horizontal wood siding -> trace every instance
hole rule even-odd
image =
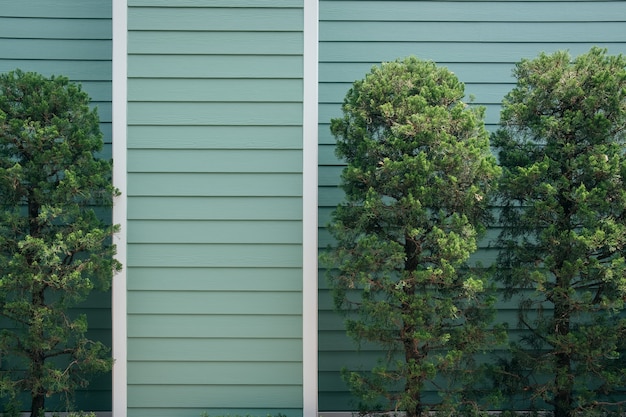
[[[523,58],[533,58],[541,51],[550,52],[566,48],[574,55],[586,52],[593,45],[606,46],[611,54],[626,53],[626,1],[376,1],[320,0],[320,59],[319,150],[320,250],[332,242],[324,227],[330,220],[332,209],[343,199],[343,192],[337,186],[343,163],[334,156],[334,140],[329,130],[330,119],[341,115],[340,105],[352,82],[363,77],[373,65],[411,55],[434,61],[451,69],[466,85],[466,93],[475,96],[475,104],[487,106],[486,121],[490,130],[494,130],[499,119],[500,101],[515,84],[511,74],[514,63]],[[373,346],[365,346],[359,353],[345,335],[341,318],[334,313],[324,274],[320,270],[319,353],[319,411],[355,410],[357,405],[351,398],[338,373],[343,366],[356,370],[365,363],[365,369],[375,361],[377,353]],[[510,305],[501,305],[499,319],[515,325],[515,314]],[[486,241],[478,256],[487,264],[496,256],[495,250],[486,250]]]
[[[19,68],[24,71],[38,72],[46,76],[63,75],[75,82],[79,82],[92,99],[92,105],[98,108],[105,145],[102,157],[111,159],[111,52],[112,42],[111,1],[56,0],[52,2],[47,0],[30,0],[26,1],[4,1],[0,8],[0,74]],[[103,294],[94,293],[81,311],[87,314],[89,325],[89,336],[102,341],[111,347],[111,302],[109,293]],[[78,392],[76,405],[78,409],[100,411],[111,410],[111,374],[93,379],[88,391]],[[45,405],[51,409],[64,406],[52,398]],[[111,216],[109,212],[101,215]]]
[[[302,84],[303,16],[302,1],[242,1],[198,0],[192,1],[129,0],[128,14],[128,311],[128,416],[199,416],[203,411],[213,415],[257,415],[282,413],[293,417],[302,415]]]

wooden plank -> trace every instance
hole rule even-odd
[[[250,103],[246,102],[240,103],[192,103],[130,102],[128,106],[128,125],[229,125],[233,126],[248,125],[275,125],[300,126],[302,122],[302,103]]]
[[[97,112],[101,123],[112,123],[112,103],[109,101],[97,102],[93,101],[90,103],[92,108],[97,108]]]
[[[53,3],[48,0],[30,0],[26,1],[8,1],[3,5],[2,12],[2,16],[17,17],[65,18],[111,18],[112,14],[111,5],[111,1],[87,1],[65,0],[55,0]],[[8,3],[11,6],[7,7]]]
[[[112,84],[110,80],[106,80],[102,81],[84,81],[80,82],[82,89],[89,95],[90,99],[94,102],[106,103],[110,103],[112,99]]]
[[[139,30],[181,31],[269,31],[273,32],[294,31],[303,31],[303,12],[301,8],[278,7],[272,8],[253,7],[236,10],[227,7],[183,8],[177,3],[171,3],[173,7],[130,7],[128,11],[128,29],[132,31]]]
[[[319,157],[320,165],[327,166],[335,166],[344,167],[346,164],[346,162],[335,155],[335,145],[320,145],[318,148]],[[331,185],[329,184],[319,184],[322,185]]]
[[[211,196],[226,197],[267,197],[271,196],[282,197],[300,197],[302,193],[302,180],[301,175],[287,174],[163,174],[129,173],[127,196],[149,196],[153,197],[162,196],[196,196],[207,197]]]
[[[227,54],[217,55],[175,55],[145,54],[145,51],[140,51],[141,55],[130,54],[128,58],[128,78],[246,78],[301,79],[303,70],[301,57],[296,55],[268,56],[258,55],[231,55]]]
[[[127,229],[129,243],[199,243],[222,244],[302,244],[302,221],[230,221],[220,220],[216,221],[144,220],[130,220]]]
[[[105,144],[105,148],[107,152],[108,157],[110,158],[111,153],[112,131],[112,123],[110,122],[102,122],[101,120],[100,125],[100,129],[103,134],[103,139]]]
[[[182,268],[193,267],[231,267],[235,268],[242,267],[296,268],[302,266],[302,245],[274,244],[137,244],[129,244],[127,267],[178,267]]]
[[[296,126],[158,126],[139,126],[128,126],[128,149],[193,149],[197,150],[206,149],[302,149],[302,126]]]
[[[263,102],[267,103],[274,102],[302,102],[302,80],[298,79],[199,79],[190,78],[186,79],[131,79],[128,84],[128,101],[190,102]]]
[[[236,150],[232,149],[222,150],[196,150],[130,149],[128,153],[128,172],[183,173],[283,173],[302,173],[302,150]]]
[[[335,207],[345,199],[345,194],[343,190],[338,187],[334,186],[335,187],[319,187],[319,207]]]
[[[198,54],[203,55],[207,54],[218,55],[302,55],[303,37],[302,32],[193,32],[130,31],[128,35],[128,53],[133,54]]]
[[[223,361],[238,362],[245,364],[252,362],[266,362],[283,361],[296,362],[302,360],[302,343],[299,338],[287,339],[220,339],[216,338],[196,339],[172,338],[131,338],[128,344],[128,361],[189,361],[196,362],[209,361],[214,362]]]
[[[136,196],[128,198],[128,212],[127,216],[129,220],[161,220],[165,219],[174,220],[277,220],[291,221],[302,219],[302,201],[300,197],[205,197],[201,196],[193,197],[147,197]]]
[[[478,42],[560,42],[572,43],[577,42],[626,42],[626,32],[624,28],[626,20],[615,22],[525,22],[521,23],[501,22],[446,22],[446,30],[441,31],[442,22],[399,22],[395,21],[385,22],[320,22],[320,42],[326,42],[410,42],[428,40],[439,42],[457,42],[461,43]],[[626,13],[626,6],[622,13]]]
[[[135,416],[134,407],[144,408],[148,403],[151,408],[186,408],[201,407],[205,410],[208,404],[218,409],[222,407],[227,409],[235,403],[237,407],[257,409],[266,407],[273,410],[279,408],[302,407],[302,387],[289,385],[274,386],[270,385],[230,386],[219,385],[129,385],[128,390],[128,398],[129,414]]]
[[[180,417],[195,417],[202,416],[205,412],[211,416],[259,416],[276,415],[279,413],[283,414],[287,417],[300,417],[302,413],[302,409],[298,407],[283,408],[269,407],[264,408],[254,407],[243,408],[239,407],[223,407],[225,408],[210,407],[205,404],[194,407],[179,407],[175,408],[169,407],[150,408],[152,407],[142,408],[134,407],[129,409],[133,417],[169,417],[173,416]],[[237,405],[237,400],[233,402]]]
[[[258,338],[264,339],[271,338],[283,339],[301,338],[301,317],[297,315],[292,316],[286,315],[186,315],[140,315],[130,314],[128,318],[129,341],[138,338],[184,338],[193,339],[216,338],[245,339],[241,341]]]
[[[320,186],[333,186],[337,185],[340,181],[340,176],[344,168],[344,165],[340,165],[332,166],[325,165],[319,167],[319,180],[318,182]]]
[[[31,59],[58,60],[90,60],[111,61],[112,51],[112,43],[110,40],[46,39],[12,39],[0,38],[0,48],[4,59],[26,60]]]
[[[299,8],[303,5],[303,0],[281,0],[279,3],[274,0],[178,0],[174,3],[168,0],[129,0],[128,5],[132,7],[135,6],[158,7],[200,7],[198,8],[213,7],[246,8],[252,7],[259,8],[259,7],[278,8],[292,7]]]
[[[112,78],[111,65],[110,61],[66,60],[40,60],[35,57],[32,59],[10,59],[0,58],[0,72],[7,72],[19,68],[26,72],[31,71],[40,73],[47,76],[54,75],[63,75],[74,81],[110,81]]]
[[[320,62],[379,62],[395,60],[400,57],[415,55],[423,59],[432,60],[436,62],[497,63],[517,63],[523,58],[533,58],[541,52],[552,53],[559,50],[569,50],[572,55],[577,55],[587,52],[594,46],[607,47],[611,54],[623,53],[626,48],[623,43],[597,42],[587,42],[573,43],[567,42],[557,43],[553,42],[533,43],[522,42],[518,43],[472,42],[463,43],[459,42],[413,41],[414,42],[320,42]]]
[[[504,1],[353,1],[321,0],[320,5],[320,21],[389,21],[400,22],[404,21],[419,22],[483,22],[487,21],[500,22],[565,21],[587,21],[610,22],[623,19],[626,14],[626,3],[618,1],[569,1],[565,0],[549,1],[542,0],[520,1],[512,0]],[[567,7],[563,7],[563,1],[567,1]]]
[[[128,363],[129,385],[151,385],[156,384],[187,385],[300,385],[302,381],[302,362],[286,362],[282,361],[270,362],[221,362],[215,361],[209,356],[206,361],[198,362],[185,361],[181,362],[148,361],[132,362]]]
[[[112,24],[111,19],[102,18],[96,19],[53,19],[47,18],[43,19],[30,17],[8,17],[2,16],[0,19],[0,38],[41,39],[75,39],[112,40]]]
[[[241,267],[235,268],[184,268],[150,267],[133,267],[128,269],[128,282],[127,287],[129,291],[151,290],[156,291],[170,291],[174,290],[185,291],[269,291],[282,292],[301,291],[302,285],[302,268],[277,268],[273,267],[259,268],[245,268]]]
[[[231,292],[221,291],[193,291],[129,291],[128,296],[128,314],[209,315],[247,315],[251,314],[266,315],[300,315],[302,311],[302,295],[300,291],[286,292],[235,291]]]

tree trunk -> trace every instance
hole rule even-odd
[[[45,393],[37,392],[38,393],[33,393],[31,405],[31,412],[30,417],[43,417],[45,410]]]
[[[555,346],[557,350],[555,356],[556,373],[555,378],[554,417],[570,417],[573,412],[573,391],[572,359],[570,354],[564,351],[562,345],[570,332],[571,312],[571,306],[568,293],[572,278],[569,272],[564,271],[567,260],[571,260],[572,254],[570,243],[563,247],[559,247],[557,264],[553,272],[555,276],[555,292],[553,300],[554,306],[553,318],[554,322],[554,335],[557,341]],[[575,214],[575,209],[568,196],[575,190],[571,189],[566,193],[559,194],[559,203],[565,214],[559,225],[559,230],[572,231],[571,217]],[[567,179],[571,181],[571,174],[566,172]]]
[[[45,410],[45,389],[42,387],[44,376],[45,354],[40,347],[44,339],[44,333],[42,327],[31,329],[35,332],[39,342],[37,347],[30,354],[31,365],[32,369],[30,377],[31,383],[31,417],[42,417]],[[32,305],[33,311],[39,311],[45,307],[45,286],[39,285],[33,289],[32,300]]]
[[[426,354],[424,350],[420,348],[419,341],[414,339],[415,326],[404,322],[402,326],[401,336],[405,354],[405,363],[409,363],[413,362],[420,364],[424,361]],[[424,381],[423,375],[417,375],[409,374],[406,379],[404,389],[405,395],[410,396],[416,405],[410,409],[406,409],[406,417],[421,417],[423,414],[423,404],[421,398],[421,388]],[[405,252],[406,256],[405,267],[405,271],[416,271],[418,264],[418,253],[419,249],[414,241],[409,236],[405,236]],[[411,317],[414,313],[410,306],[410,301],[401,307],[403,316]],[[416,287],[411,285],[403,288],[409,299],[415,295]]]
[[[415,407],[406,410],[406,417],[421,417],[423,414],[423,405],[421,399],[421,387],[423,383],[423,377],[420,375],[409,374],[406,379],[404,388],[405,394],[410,396],[415,403]],[[414,327],[405,324],[403,327],[403,342],[405,353],[405,362],[409,364],[411,362],[420,363],[424,360],[424,353],[420,351],[416,341],[409,336],[414,333]]]
[[[554,417],[570,417],[572,413],[573,402],[572,397],[573,386],[572,385],[573,379],[570,354],[562,352],[556,352],[556,366],[555,385],[556,391],[554,399]],[[559,297],[556,301],[554,311],[555,334],[559,340],[568,335],[570,330],[570,318],[569,303]],[[566,378],[564,383],[563,376]]]

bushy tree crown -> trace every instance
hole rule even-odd
[[[75,388],[87,384],[85,377],[89,372],[110,370],[111,360],[104,345],[86,338],[87,322],[85,316],[72,315],[69,309],[84,300],[93,288],[109,289],[113,272],[121,267],[113,258],[114,250],[111,240],[115,228],[96,215],[96,208],[110,206],[116,191],[111,184],[111,163],[97,157],[103,146],[97,113],[89,108],[89,99],[86,93],[63,77],[46,78],[38,74],[15,71],[0,75],[0,315],[4,318],[3,329],[0,333],[0,349],[3,353],[3,365],[11,367],[0,381],[0,391],[15,399],[19,392],[28,392],[32,399],[31,416],[38,416],[48,396],[59,393],[71,394]]]

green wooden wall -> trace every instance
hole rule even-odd
[[[475,95],[475,103],[487,107],[486,123],[491,131],[499,121],[499,104],[503,97],[513,86],[511,71],[514,63],[525,57],[532,58],[542,51],[551,52],[561,49],[569,49],[573,56],[585,52],[593,45],[606,46],[611,54],[626,53],[626,2],[620,1],[396,1],[368,0],[364,1],[320,0],[320,58],[319,151],[320,249],[325,248],[331,242],[324,228],[330,219],[331,211],[342,199],[342,192],[336,186],[342,165],[334,155],[334,140],[329,131],[329,120],[341,114],[340,105],[352,82],[363,77],[374,64],[410,55],[435,61],[450,68],[466,85],[466,93]],[[334,313],[322,270],[320,274],[319,349],[319,411],[355,410],[356,406],[339,375],[342,366],[355,369],[379,356],[371,347],[356,353],[353,343],[345,337],[341,318]],[[478,255],[488,262],[495,254],[484,249]],[[501,319],[513,312],[502,306]]]
[[[65,75],[73,81],[80,82],[98,109],[105,143],[102,157],[111,158],[111,51],[112,45],[111,0],[93,1],[71,0],[39,0],[9,1],[0,1],[0,72],[4,73],[19,68],[25,71],[34,71],[47,75]],[[84,308],[88,318],[91,337],[101,340],[111,346],[111,307],[110,294],[94,294]],[[87,410],[111,410],[111,378],[110,374],[94,379],[88,391],[78,392],[76,407]],[[47,401],[47,407],[56,408],[53,398]]]
[[[211,416],[280,413],[295,417],[302,414],[302,105],[303,0],[198,0],[194,1],[132,0],[128,2],[128,372],[128,415],[132,417],[197,417],[206,410]]]

